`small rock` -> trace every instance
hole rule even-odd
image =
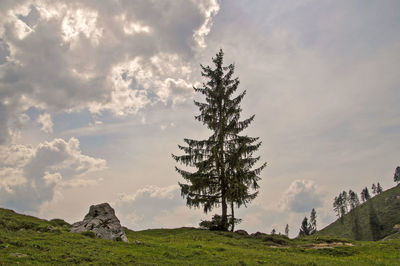
[[[234,232],[240,235],[246,236],[250,235],[246,232],[248,231],[243,230],[237,230]]]
[[[393,227],[394,230],[399,231],[400,231],[400,224],[395,224]]]
[[[141,245],[144,243],[142,242],[137,240],[136,239],[134,243],[137,245]]]
[[[28,257],[28,255],[27,254],[19,253],[11,253],[10,256],[19,258]]]

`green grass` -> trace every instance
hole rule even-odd
[[[45,265],[68,265],[73,264],[96,265],[232,265],[382,265],[399,265],[400,259],[400,239],[374,242],[352,242],[344,239],[332,237],[307,237],[293,240],[277,235],[257,239],[232,233],[201,230],[190,228],[168,229],[157,229],[138,231],[125,230],[130,243],[116,242],[96,238],[89,234],[75,234],[69,232],[69,226],[61,220],[47,221],[28,216],[17,214],[10,210],[0,209],[0,265],[28,264]],[[337,242],[355,246],[335,246]]]
[[[377,240],[382,239],[387,236],[396,233],[396,231],[393,226],[400,223],[400,186],[395,187],[387,190],[362,204],[347,214],[341,219],[338,220],[318,232],[319,235],[330,236],[337,236],[357,240]]]
[[[396,233],[386,236],[383,240],[389,240],[400,239],[400,232],[396,232]]]

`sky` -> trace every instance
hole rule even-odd
[[[176,172],[171,153],[179,154],[177,147],[185,138],[202,139],[210,135],[209,131],[193,117],[199,113],[192,100],[201,98],[192,90],[203,83],[200,64],[211,65],[211,59],[222,48],[225,64],[235,63],[235,74],[241,81],[239,91],[248,90],[242,105],[243,118],[256,114],[255,119],[245,133],[260,138],[262,145],[257,154],[268,164],[261,174],[260,194],[251,204],[236,211],[236,215],[244,221],[237,227],[252,232],[270,232],[273,228],[282,233],[288,223],[291,237],[297,235],[302,219],[316,208],[318,229],[336,220],[332,207],[333,198],[342,191],[351,189],[359,193],[365,187],[378,182],[386,189],[393,187],[393,171],[400,163],[400,33],[400,1],[259,0],[167,0],[163,1],[93,0],[84,1],[4,0],[0,2],[0,206],[43,218],[62,218],[69,222],[81,221],[91,205],[106,202],[111,204],[122,224],[134,230],[193,226],[219,212],[218,207],[206,215],[199,209],[186,207],[177,182],[185,182]]]

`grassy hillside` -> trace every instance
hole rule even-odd
[[[195,229],[191,228],[146,230],[137,232],[125,229],[131,243],[116,242],[94,238],[92,234],[76,234],[68,232],[69,225],[61,220],[47,221],[28,216],[17,214],[10,210],[0,209],[0,265],[30,264],[45,265],[75,264],[118,265],[130,264],[141,265],[257,265],[275,265],[279,264],[290,265],[381,265],[386,264],[396,265],[400,260],[400,239],[378,242],[351,242],[334,238],[306,238],[290,240],[283,236],[265,236],[261,239],[257,239],[232,233],[215,232]]]
[[[400,186],[397,186],[386,191],[374,197],[345,215],[343,218],[336,221],[320,231],[318,234],[324,236],[336,236],[358,240],[377,240],[382,239],[387,236],[396,233],[392,226],[400,223]]]

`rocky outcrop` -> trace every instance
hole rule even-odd
[[[70,231],[72,232],[79,233],[83,232],[90,231],[94,232],[97,237],[105,239],[112,240],[128,242],[128,240],[121,225],[119,220],[115,215],[114,209],[107,203],[102,203],[102,204],[90,206],[89,213],[85,216],[83,221],[77,222],[72,225]]]

